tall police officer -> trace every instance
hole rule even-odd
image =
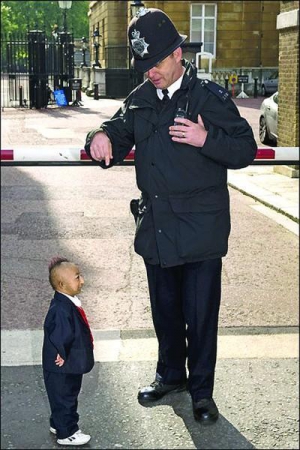
[[[126,98],[122,107],[112,118],[88,134],[85,148],[88,154],[104,168],[111,167],[125,158],[134,145],[137,183],[141,193],[136,221],[135,251],[145,259],[153,320],[159,346],[159,351],[155,381],[138,392],[139,403],[151,402],[162,398],[166,393],[182,391],[188,387],[193,403],[194,418],[204,424],[216,421],[219,413],[213,398],[214,375],[216,362],[218,317],[221,293],[221,274],[222,258],[227,252],[230,229],[229,195],[227,185],[227,169],[244,168],[254,160],[257,148],[251,128],[245,119],[241,118],[227,91],[214,83],[197,79],[196,67],[182,59],[181,45],[187,37],[179,34],[169,17],[162,10],[142,8],[129,24],[128,35],[135,68],[147,75],[146,81],[140,85]],[[186,370],[186,359],[188,370],[188,385]]]

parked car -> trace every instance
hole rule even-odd
[[[278,137],[277,133],[278,113],[278,92],[275,92],[273,95],[263,101],[260,108],[259,129],[259,134],[260,140],[263,144],[276,146]]]
[[[278,71],[276,71],[262,82],[261,91],[263,96],[269,95],[275,93],[277,90],[278,92]]]

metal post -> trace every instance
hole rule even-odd
[[[79,104],[80,103],[82,99],[81,94],[81,90],[77,90],[76,93],[76,102]]]
[[[21,86],[19,86],[19,106],[22,107],[23,105],[23,87]]]
[[[64,32],[67,32],[67,10],[65,9],[63,9],[63,26]]]
[[[99,85],[98,83],[94,83],[94,99],[97,100],[99,99]]]
[[[255,77],[254,80],[254,98],[257,98],[258,92],[257,85],[258,81],[258,77]]]
[[[229,79],[227,75],[226,74],[225,81],[225,89],[228,90]]]
[[[95,42],[94,44],[96,53],[95,58],[95,62],[94,66],[96,67],[100,67],[99,56],[99,43]]]

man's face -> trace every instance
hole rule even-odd
[[[179,47],[170,55],[161,61],[148,71],[146,73],[147,77],[156,88],[161,89],[166,89],[178,79],[182,75],[183,69],[181,62],[182,51]]]
[[[75,296],[81,292],[82,285],[84,284],[84,280],[82,275],[81,275],[78,267],[74,264],[70,264],[62,265],[59,273],[60,283],[60,290],[65,293],[71,296]]]

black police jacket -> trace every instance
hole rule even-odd
[[[123,160],[135,144],[135,164],[137,185],[142,193],[139,203],[135,240],[135,251],[151,264],[159,264],[163,267],[169,267],[186,263],[221,257],[227,254],[230,229],[230,219],[229,196],[227,185],[227,169],[237,169],[245,167],[251,163],[255,157],[257,148],[251,128],[246,120],[241,117],[228,92],[220,86],[207,80],[198,80],[195,66],[184,61],[186,69],[180,89],[174,93],[171,100],[161,110],[155,87],[147,80],[130,93],[119,110],[110,120],[103,123],[99,129],[91,131],[87,137],[85,149],[90,156],[89,145],[95,133],[102,130],[106,133],[112,142],[113,158],[109,167]],[[169,128],[174,122],[175,113],[178,108],[186,109],[188,119],[196,123],[199,113],[208,132],[206,142],[202,148],[173,142],[169,134]],[[101,162],[101,167],[106,168],[105,163]]]

